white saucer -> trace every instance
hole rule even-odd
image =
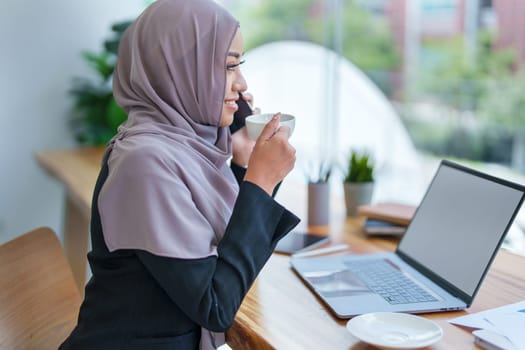
[[[416,349],[431,345],[437,342],[442,338],[443,332],[440,326],[433,322],[425,318],[409,314],[386,312],[379,312],[365,314],[355,317],[348,321],[346,327],[350,333],[360,340],[385,350]]]

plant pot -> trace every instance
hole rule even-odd
[[[308,183],[308,225],[328,225],[329,221],[329,212],[330,214],[329,204],[330,190],[328,182],[321,182],[317,183]]]
[[[346,216],[357,216],[357,210],[358,206],[371,203],[374,187],[374,182],[367,182],[363,183],[344,183],[344,187],[346,210]]]

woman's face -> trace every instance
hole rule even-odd
[[[222,111],[220,125],[222,127],[229,126],[233,121],[233,117],[238,108],[236,101],[239,97],[239,92],[244,92],[247,88],[247,84],[240,70],[240,67],[243,50],[243,41],[242,34],[238,28],[229,49],[226,60],[226,79],[225,96]]]

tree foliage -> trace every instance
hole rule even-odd
[[[435,43],[431,42],[426,44],[427,55],[436,58],[437,62],[432,66],[423,66],[421,72],[423,90],[425,94],[435,96],[439,100],[458,109],[469,110],[477,110],[480,102],[486,95],[488,82],[512,75],[516,57],[515,52],[509,49],[505,50],[493,50],[494,35],[489,31],[480,33],[475,57],[470,60],[465,56],[464,43],[459,37]]]
[[[525,127],[525,70],[523,70],[514,76],[510,75],[506,75],[499,79],[488,82],[485,91],[484,97],[480,102],[480,114],[483,119],[489,122],[503,125],[513,133],[522,132]]]
[[[284,40],[297,40],[308,41],[333,48],[334,34],[334,23],[323,23],[324,20],[322,2],[311,0],[266,0],[248,6],[240,15],[247,48],[250,49],[273,41]],[[365,71],[374,70],[389,70],[397,66],[399,59],[392,37],[385,19],[374,15],[361,7],[353,0],[343,1],[343,11],[342,15],[343,27],[343,35],[342,52],[343,56]],[[328,34],[324,29],[328,27]]]

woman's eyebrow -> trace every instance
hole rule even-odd
[[[227,56],[235,57],[236,58],[240,58],[242,55],[237,52],[228,52],[228,55]]]

